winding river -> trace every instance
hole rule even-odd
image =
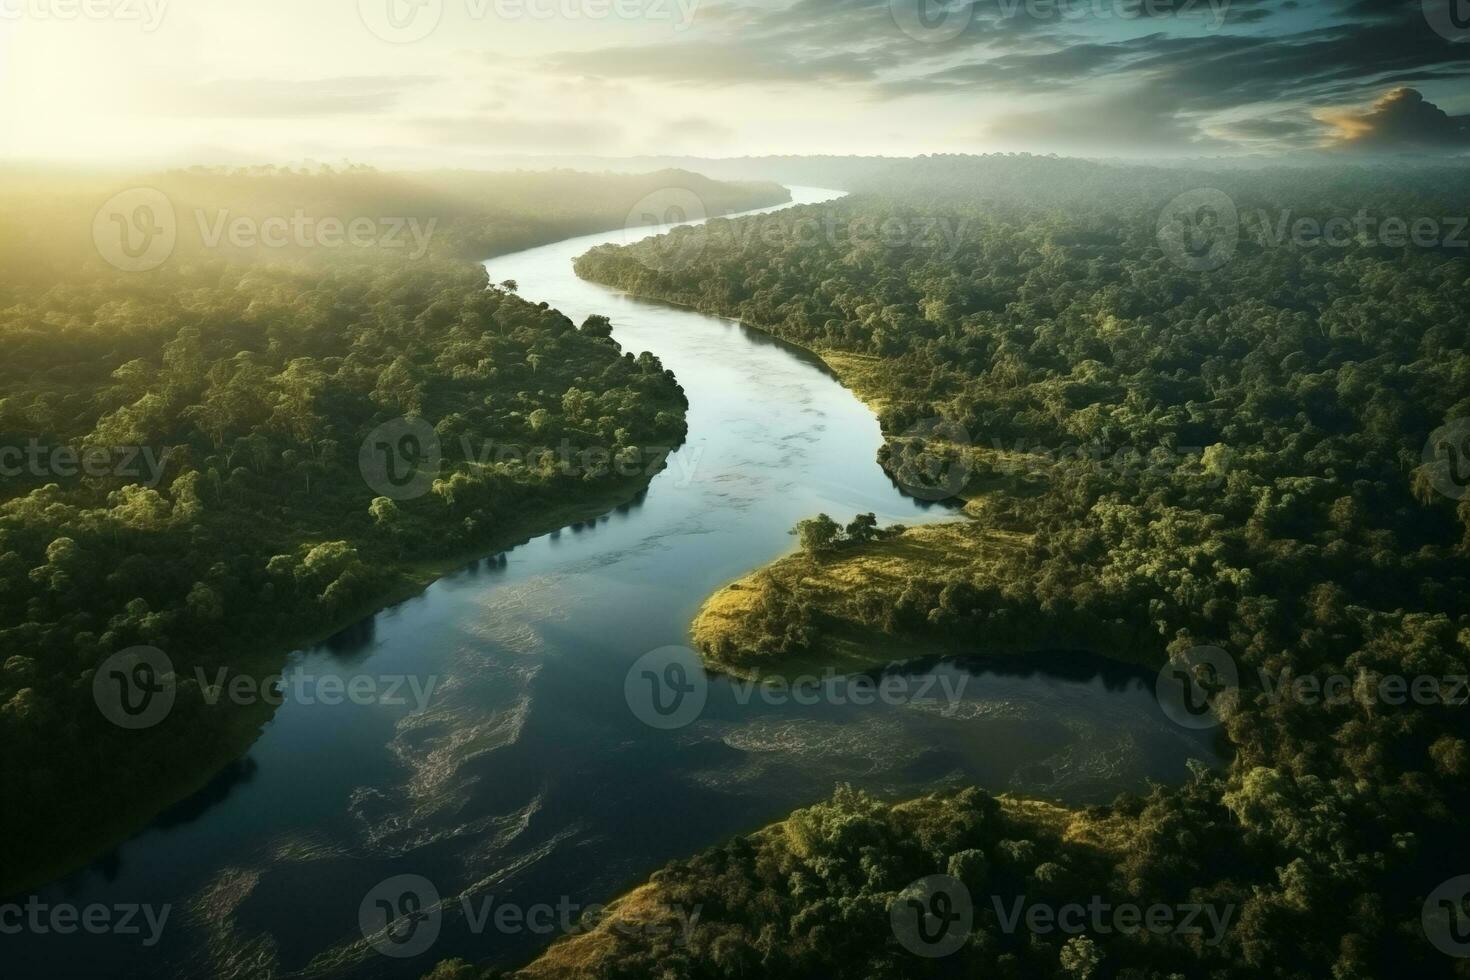
[[[902,494],[873,461],[881,439],[876,419],[814,357],[727,320],[628,298],[574,277],[571,259],[595,245],[625,237],[604,232],[488,261],[493,280],[515,279],[523,296],[548,302],[578,322],[593,311],[608,314],[625,350],[656,352],[690,395],[689,438],[640,500],[464,568],[318,647],[293,654],[293,665],[310,674],[383,677],[405,674],[432,688],[426,708],[286,703],[244,759],[93,865],[36,892],[43,903],[171,906],[160,938],[154,945],[140,914],[141,935],[0,935],[0,974],[114,977],[419,976],[440,959],[457,956],[515,966],[556,938],[544,923],[477,930],[457,900],[574,909],[611,899],[665,863],[824,797],[841,780],[893,797],[960,782],[1081,804],[1184,775],[1187,757],[1212,758],[1206,742],[1166,721],[1154,701],[1150,676],[1099,661],[1059,658],[1042,671],[980,660],[910,665],[900,673],[938,703],[773,703],[716,678],[698,720],[671,731],[645,725],[630,709],[623,686],[631,665],[648,650],[686,642],[687,624],[709,592],[792,548],[791,526],[821,510],[844,521],[860,511],[911,524],[953,516]],[[414,958],[385,957],[362,939],[358,906],[378,881],[401,874],[423,875],[446,901],[437,943]],[[838,193],[796,187],[798,203],[828,201]]]

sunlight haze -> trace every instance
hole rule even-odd
[[[1454,116],[1470,107],[1447,79],[1446,64],[1464,68],[1466,47],[1414,51],[1400,25],[1347,5],[1323,4],[1310,9],[1248,0],[1074,0],[999,0],[943,7],[921,0],[771,3],[730,0],[333,0],[322,4],[281,0],[2,0],[0,40],[7,90],[25,95],[0,105],[0,152],[13,159],[63,159],[76,163],[230,163],[310,159],[417,168],[474,165],[503,154],[688,154],[722,156],[794,153],[898,154],[1021,150],[1131,156],[1211,155],[1310,149],[1330,144],[1347,131],[1325,119],[1361,111],[1395,84],[1416,84],[1427,100]],[[1387,47],[1394,64],[1343,80],[1353,61],[1382,57]],[[1342,72],[1323,72],[1322,57],[1334,58]]]

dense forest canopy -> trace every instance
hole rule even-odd
[[[67,850],[97,836],[98,808],[111,799],[122,831],[249,744],[229,706],[203,704],[197,672],[226,665],[270,674],[288,647],[345,624],[422,580],[432,563],[465,559],[629,497],[646,483],[685,434],[683,391],[652,354],[621,351],[604,316],[577,325],[555,310],[522,299],[464,258],[624,223],[638,199],[676,181],[720,209],[774,203],[786,194],[781,188],[724,186],[689,175],[431,175],[412,179],[370,171],[304,172],[174,172],[153,180],[177,204],[250,214],[412,215],[443,218],[440,244],[411,261],[395,248],[215,249],[180,236],[176,252],[148,272],[118,269],[92,246],[92,214],[113,185],[19,179],[4,192],[12,264],[0,286],[0,335],[7,351],[0,373],[0,785],[8,799],[28,802],[0,810],[0,877],[7,886],[75,857]],[[138,645],[164,651],[178,675],[177,702],[165,722],[136,733],[111,726],[93,703],[94,669],[110,656]],[[417,438],[412,483],[382,479],[374,436]]]
[[[94,249],[94,222],[117,196],[150,192],[151,222],[171,224],[179,260],[211,257],[250,262],[323,254],[337,261],[383,253],[401,261],[426,257],[477,260],[579,234],[665,221],[658,205],[672,199],[697,201],[707,216],[789,201],[788,191],[773,183],[725,184],[681,169],[632,174],[590,174],[571,171],[489,173],[445,170],[403,174],[350,165],[317,167],[190,168],[130,175],[80,173],[66,176],[19,168],[1,169],[0,254],[10,279],[25,276],[54,277],[106,258]],[[130,227],[135,215],[122,215]]]
[[[880,193],[672,233],[668,241],[594,250],[579,260],[578,272],[596,281],[738,318],[856,368],[891,440],[882,459],[902,484],[957,470],[973,516],[954,533],[1014,532],[1015,547],[916,569],[900,593],[857,596],[840,611],[891,635],[1046,649],[1062,638],[1160,665],[1207,644],[1223,649],[1239,669],[1239,690],[1223,690],[1216,706],[1232,753],[1228,770],[1066,817],[1067,832],[1024,810],[997,821],[990,802],[917,801],[904,809],[949,827],[921,858],[883,805],[848,793],[791,819],[780,834],[738,840],[654,877],[672,901],[706,903],[696,940],[687,948],[628,938],[585,975],[623,976],[671,962],[673,976],[808,976],[1309,977],[1450,976],[1465,965],[1430,944],[1421,918],[1435,886],[1470,867],[1465,841],[1470,728],[1458,679],[1470,671],[1470,504],[1444,427],[1470,415],[1470,266],[1461,222],[1470,181],[1461,168],[1352,168],[1200,173],[1007,158],[942,158],[895,169]],[[1218,945],[1157,933],[1012,936],[982,913],[963,956],[939,961],[900,955],[883,911],[914,876],[975,868],[982,887],[1076,901],[1230,903],[1236,916]],[[767,620],[758,633],[799,648],[834,615],[794,587],[752,614]],[[1384,677],[1436,679],[1434,698],[1395,698],[1384,694]],[[1434,222],[1435,234],[1406,242],[1381,233],[1390,219]],[[1211,197],[1177,229],[1173,201],[1202,189]],[[1352,697],[1298,697],[1336,676],[1347,677]],[[1373,223],[1328,241],[1325,223],[1362,214]],[[814,820],[831,836],[801,833]]]

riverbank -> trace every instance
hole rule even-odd
[[[264,678],[281,674],[294,654],[324,642],[357,623],[420,595],[434,582],[473,563],[571,525],[596,519],[642,495],[660,470],[633,478],[617,480],[578,501],[561,503],[519,519],[476,547],[433,558],[402,563],[387,588],[346,608],[327,621],[293,633],[264,640],[251,655],[230,661],[233,674]],[[206,788],[227,766],[245,756],[274,717],[279,706],[261,700],[242,706],[223,698],[217,703],[229,713],[225,724],[215,733],[222,747],[182,772],[174,770],[167,781],[138,787],[127,800],[108,809],[106,819],[90,829],[87,841],[52,851],[32,868],[10,868],[0,880],[0,897],[19,894],[82,869],[118,845],[145,830],[161,814]]]
[[[1085,650],[1123,663],[1155,667],[1164,655],[1156,639],[1137,626],[1082,617],[1073,620],[1042,611],[1013,573],[1023,564],[1032,533],[1011,523],[1002,527],[989,522],[997,504],[1033,497],[1045,490],[1048,469],[1022,452],[944,440],[944,427],[923,437],[927,451],[945,454],[954,499],[964,501],[962,520],[913,528],[822,555],[793,552],[711,593],[691,623],[690,640],[709,670],[745,679],[772,679],[829,670],[852,673],[925,657],[976,654],[976,622],[933,624],[927,614],[894,617],[914,583],[944,583],[966,575],[981,589],[1007,595],[1011,608],[982,626],[983,652],[988,655],[1033,655],[1060,650]],[[881,421],[888,406],[903,399],[881,357],[803,343],[768,325],[737,318],[741,326],[807,352]],[[906,436],[886,429],[877,462],[901,486],[906,478],[894,465]],[[812,639],[802,650],[782,652],[781,634],[795,616]],[[725,313],[689,298],[628,293],[723,317]],[[588,280],[623,289],[592,274],[602,266],[578,262],[578,274]],[[943,607],[943,596],[930,602]]]
[[[447,533],[435,537],[454,550],[429,558],[404,559],[390,536],[423,533],[422,509],[398,508],[376,524],[363,526],[369,499],[351,500],[334,490],[324,473],[306,473],[306,488],[316,483],[326,502],[316,506],[333,520],[304,520],[277,507],[282,498],[294,498],[298,485],[270,486],[263,508],[238,518],[227,512],[243,497],[241,481],[274,474],[270,463],[293,455],[316,463],[318,447],[289,449],[259,441],[253,444],[251,465],[230,474],[231,488],[222,493],[220,473],[214,473],[206,516],[220,544],[206,543],[196,526],[190,548],[198,562],[205,559],[212,547],[235,561],[185,577],[184,562],[150,550],[149,557],[167,564],[171,573],[141,581],[129,610],[150,618],[133,629],[118,626],[124,617],[104,598],[125,576],[114,575],[102,589],[87,580],[111,564],[91,531],[59,526],[37,529],[43,541],[79,541],[80,551],[94,564],[90,577],[69,569],[67,580],[81,585],[78,601],[62,604],[66,615],[82,617],[69,637],[35,642],[69,647],[71,638],[93,640],[92,625],[105,617],[86,619],[92,605],[108,609],[114,630],[98,645],[103,654],[118,646],[143,643],[166,651],[182,678],[196,670],[227,666],[232,673],[268,678],[279,673],[290,652],[313,645],[378,612],[418,594],[445,574],[483,555],[604,512],[639,495],[654,476],[574,486],[511,506],[490,525],[495,530],[471,529],[473,548],[453,548],[462,514],[451,515]],[[15,893],[69,874],[144,829],[159,814],[207,787],[233,761],[242,758],[276,713],[266,704],[201,709],[191,683],[173,714],[173,732],[161,728],[121,735],[114,730],[79,735],[77,748],[57,738],[57,730],[41,721],[56,708],[80,712],[84,726],[104,724],[92,714],[86,674],[80,680],[31,672],[29,665],[55,663],[55,657],[12,657],[8,676],[0,676],[0,720],[22,730],[6,730],[13,748],[34,742],[38,749],[14,749],[25,761],[7,788],[35,800],[36,809],[5,821],[9,844],[0,848],[0,895]],[[453,266],[476,272],[477,265],[572,237],[606,232],[663,217],[641,205],[674,187],[697,196],[712,215],[769,207],[790,201],[790,190],[768,181],[727,184],[682,171],[582,178],[582,175],[438,176],[444,194],[435,199],[413,178],[368,175],[353,184],[362,193],[406,195],[418,204],[447,207],[446,201],[458,201],[463,211],[429,216],[441,221],[443,245],[435,253],[453,257]],[[303,176],[276,180],[214,173],[171,176],[163,189],[179,200],[229,201],[248,211],[248,203],[265,194],[326,193],[318,185],[326,178]],[[309,547],[344,548],[350,565],[330,599],[289,614],[268,615],[285,601],[304,569],[298,562]],[[530,343],[556,344],[563,327],[553,313],[537,312],[517,299],[504,299],[498,320],[481,328],[500,336],[484,345],[505,348],[506,308],[512,309],[518,325],[539,331],[517,335]],[[291,565],[283,582],[237,584],[252,577],[240,559],[258,544],[272,549],[259,556],[261,566],[273,552]],[[499,381],[491,369],[476,398],[485,405],[458,404],[446,392],[464,387],[451,380],[427,393],[446,413],[482,413]],[[211,281],[189,282],[191,298],[225,307],[238,300],[239,290],[224,290],[218,300]],[[304,292],[312,287],[288,280],[298,266],[260,263],[252,281],[273,276]],[[181,579],[186,590],[194,579],[200,603],[190,609],[158,583]],[[443,306],[444,282],[425,272],[412,286]],[[653,406],[670,423],[678,416],[678,438],[683,438],[682,408],[669,398]],[[557,207],[517,211],[515,203],[530,194],[535,204],[554,193],[562,194]],[[635,372],[594,348],[588,366],[604,370],[610,362],[641,384]],[[12,597],[43,628],[47,603]],[[667,433],[632,431],[644,443],[675,438],[675,426],[659,423]],[[434,366],[414,378],[421,398],[437,379]],[[452,359],[444,349],[405,352],[411,358]],[[463,509],[483,528],[482,501]],[[544,368],[536,374],[544,387],[559,381]],[[310,352],[344,343],[339,336],[323,341]],[[395,254],[371,255],[399,270]],[[83,506],[94,503],[79,493],[66,499]],[[246,330],[237,342],[248,350],[253,339]],[[318,255],[287,257],[303,266]],[[414,294],[406,288],[394,296],[408,303]],[[340,390],[334,391],[333,407],[346,403]],[[508,377],[516,368],[506,363],[497,372]],[[270,318],[252,304],[250,314]],[[452,332],[436,320],[439,333]],[[103,539],[109,549],[117,537]]]
[[[788,555],[719,589],[707,599],[691,623],[691,641],[710,670],[744,679],[773,680],[834,670],[845,674],[923,658],[967,655],[1043,657],[1057,651],[1085,651],[1124,663],[1155,668],[1158,659],[1134,630],[1087,620],[1072,621],[1045,612],[1009,581],[1009,570],[1017,567],[1031,539],[1023,533],[988,528],[980,521],[957,521],[905,529],[896,535],[815,554],[803,551]],[[949,598],[943,587],[960,581],[969,593],[1005,596],[983,621],[962,600]],[[794,620],[811,639],[805,650],[775,653]],[[928,583],[938,595],[936,600],[917,583]]]
[[[826,918],[800,906],[828,888],[837,893],[828,903],[873,926],[867,936],[883,937],[889,930],[889,912],[915,875],[946,873],[964,882],[976,912],[991,908],[986,893],[1007,894],[1013,890],[1011,862],[1045,852],[1068,864],[1072,874],[1094,875],[1125,857],[1132,840],[1128,822],[1095,809],[1075,809],[1006,794],[993,797],[975,790],[932,794],[890,803],[839,789],[834,797],[668,867],[606,905],[594,924],[556,941],[526,966],[508,975],[516,980],[581,980],[628,973],[631,963],[685,954],[720,962],[719,945],[768,944],[762,928]],[[839,823],[870,836],[907,842],[886,854],[893,864],[881,873],[862,863],[869,848],[845,847],[835,827]],[[778,934],[776,955],[800,961],[801,950],[822,940],[803,928],[790,935]],[[432,980],[475,976],[468,965],[441,963]],[[911,838],[922,835],[928,843],[916,846]],[[846,891],[859,881],[857,895]],[[786,874],[798,888],[787,887]]]

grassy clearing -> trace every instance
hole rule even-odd
[[[816,672],[828,668],[847,673],[931,655],[960,652],[957,643],[907,635],[896,635],[866,624],[858,606],[875,602],[892,603],[914,577],[932,574],[937,569],[997,559],[1004,550],[1024,547],[1024,536],[984,529],[975,522],[961,521],[908,529],[896,538],[852,547],[829,556],[791,554],[717,591],[704,604],[691,626],[692,641],[713,669],[738,676],[770,678]],[[779,594],[794,595],[816,610],[821,635],[812,649],[794,656],[772,657],[762,651],[763,636],[755,616],[762,603]],[[726,648],[739,652],[735,657],[721,657],[716,651]]]

